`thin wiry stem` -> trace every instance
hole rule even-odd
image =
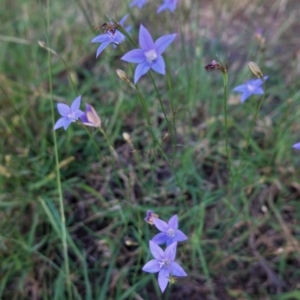
[[[72,294],[71,290],[70,277],[69,260],[68,253],[67,236],[65,220],[65,212],[60,175],[59,162],[57,142],[56,133],[54,129],[53,132],[54,150],[55,154],[56,174],[59,203],[60,213],[61,224],[62,238],[63,250],[64,264],[66,279],[68,298],[72,300]],[[53,127],[55,122],[54,113],[54,105],[52,85],[52,73],[51,54],[48,50],[48,65],[49,83],[51,99],[51,111],[52,121]],[[47,32],[46,36],[47,38],[47,44],[50,45],[50,41],[49,37],[50,33],[50,0],[47,0]]]

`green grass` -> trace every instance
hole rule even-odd
[[[154,14],[160,1],[155,1],[141,9],[129,9],[127,1],[67,1],[3,0],[0,5],[0,150],[0,299],[251,299],[299,299],[300,263],[299,153],[290,147],[299,140],[299,61],[297,13],[300,7],[296,1],[225,1],[181,1],[174,14],[167,13]],[[137,93],[117,76],[116,69],[122,69],[132,81],[134,68],[120,59],[123,54],[134,47],[128,39],[116,50],[110,46],[95,60],[96,45],[89,41],[99,33],[92,28],[107,21],[106,14],[118,21],[125,13],[131,13],[125,25],[134,25],[130,35],[138,43],[138,24],[144,24],[155,39],[162,35],[178,32],[178,36],[164,54],[168,73],[164,76],[151,72],[171,127],[175,124],[176,134],[172,140],[156,91],[149,76],[143,76],[137,85],[147,107],[143,107]],[[190,276],[181,278],[162,295],[157,284],[157,276],[140,271],[144,264],[151,258],[148,242],[158,231],[143,221],[147,209],[153,209],[164,221],[178,213],[180,229],[190,238],[178,245],[176,259]],[[61,129],[53,133],[52,106],[55,120],[59,117],[56,108],[58,102],[70,103],[82,93],[84,102],[92,104],[101,117],[102,125],[119,158],[114,158],[103,135],[95,129],[72,124],[66,132]],[[269,75],[264,101],[256,119],[247,146],[247,139],[260,97],[254,95],[243,104],[231,89],[253,77],[246,65],[250,60],[258,63],[265,74]],[[227,108],[229,153],[234,177],[230,176],[225,139],[222,74],[218,71],[207,73],[203,67],[214,59],[225,62],[229,53],[230,57]],[[263,53],[253,35],[258,27],[263,28],[267,48]],[[56,55],[39,46],[42,40]],[[124,133],[129,134],[130,140],[124,138]],[[150,128],[145,113],[149,114]]]

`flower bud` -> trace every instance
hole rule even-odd
[[[263,74],[259,66],[254,62],[250,62],[249,61],[248,66],[253,74],[257,77],[259,78],[263,78]]]
[[[118,69],[116,70],[117,74],[121,80],[125,82],[134,89],[136,89],[135,85],[131,82],[124,71],[120,69]]]

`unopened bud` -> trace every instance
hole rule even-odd
[[[263,78],[263,74],[259,66],[254,62],[250,62],[249,61],[248,66],[253,74],[257,77],[259,78]]]
[[[48,47],[47,46],[45,42],[44,41],[40,41],[39,39],[38,43],[40,47],[45,49],[55,55],[57,55],[57,52],[54,50]]]
[[[123,138],[126,142],[131,143],[131,139],[129,134],[126,132],[123,133]]]
[[[136,89],[135,85],[131,82],[124,71],[120,69],[118,69],[116,70],[117,74],[121,80],[125,82],[134,89]]]

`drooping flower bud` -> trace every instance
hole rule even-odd
[[[259,66],[254,62],[250,61],[248,64],[248,66],[253,74],[257,77],[259,78],[263,78],[263,74]]]

